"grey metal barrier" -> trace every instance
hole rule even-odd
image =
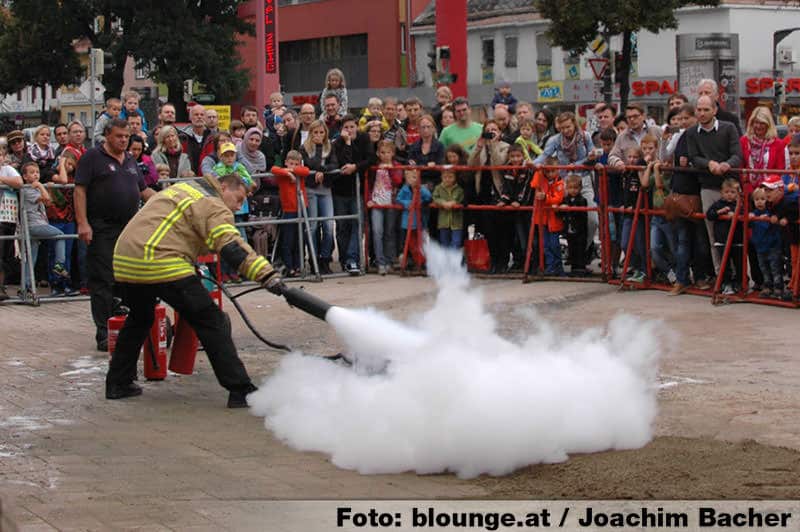
[[[301,274],[298,280],[306,280],[310,274],[316,282],[323,281],[316,255],[315,242],[311,230],[311,222],[346,220],[356,220],[358,239],[363,235],[363,212],[361,201],[356,201],[357,214],[335,215],[327,217],[309,217],[306,203],[303,198],[299,180],[296,186],[299,213],[296,219],[267,218],[244,222],[236,222],[234,226],[243,228],[273,225],[296,224],[298,228],[298,243],[300,255]],[[19,193],[14,189],[0,184],[0,189],[11,190],[17,194],[19,207],[18,233],[12,236],[0,236],[0,240],[20,241],[20,253],[21,269],[26,269],[30,280],[30,293],[22,289],[24,275],[21,270],[20,289],[20,298],[10,298],[1,304],[26,304],[36,306],[43,302],[87,300],[89,296],[56,297],[48,295],[40,296],[38,292],[38,283],[35,276],[35,266],[32,260],[32,241],[25,206]],[[158,180],[158,183],[170,184],[203,180],[202,176]],[[78,233],[35,238],[39,240],[78,239]],[[364,273],[365,256],[364,241],[359,243],[360,273]],[[74,188],[75,184],[65,184],[47,183],[48,188]],[[270,262],[274,262],[280,235],[271,249]],[[305,241],[309,247],[310,270],[306,267],[305,254]],[[360,200],[361,182],[356,178],[356,199]],[[254,178],[272,177],[273,173],[252,174]],[[344,272],[324,276],[329,278],[341,277],[350,275]],[[22,188],[33,188],[26,183]]]

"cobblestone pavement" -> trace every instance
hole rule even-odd
[[[216,382],[205,356],[199,355],[195,376],[169,376],[165,382],[143,382],[143,397],[111,402],[102,398],[107,355],[95,351],[88,302],[58,302],[36,307],[0,306],[4,332],[0,345],[0,367],[4,382],[0,398],[0,529],[34,530],[199,530],[242,529],[283,530],[279,525],[264,527],[281,509],[268,501],[284,499],[385,499],[480,498],[486,494],[482,487],[450,475],[361,475],[336,468],[321,454],[296,452],[272,437],[260,419],[243,410],[225,409],[227,394]],[[682,334],[662,366],[662,380],[676,383],[660,394],[661,410],[657,430],[662,434],[729,439],[755,438],[763,443],[800,447],[800,423],[797,418],[799,368],[794,340],[797,311],[740,305],[714,309],[706,299],[689,296],[673,299],[659,293],[621,293],[606,285],[583,283],[535,283],[523,285],[516,281],[478,281],[498,314],[539,301],[547,315],[575,324],[575,315],[592,324],[603,324],[619,308],[646,317],[660,318]],[[429,279],[368,276],[306,284],[306,288],[326,300],[344,306],[373,305],[401,317],[431,304],[433,284]],[[271,339],[296,345],[309,352],[335,353],[338,341],[328,327],[264,292],[242,298],[255,324]],[[233,315],[234,335],[247,368],[257,382],[272,371],[281,356],[260,344]]]

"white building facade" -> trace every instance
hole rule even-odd
[[[520,99],[548,105],[556,109],[584,111],[587,106],[602,99],[589,60],[602,57],[590,51],[575,59],[556,47],[551,47],[545,36],[550,23],[531,9],[528,13],[468,21],[468,89],[471,102],[487,103],[491,100],[496,83],[502,80],[511,82],[514,95]],[[646,103],[653,114],[661,116],[671,93],[677,90],[676,34],[730,33],[738,35],[739,55],[738,93],[742,110],[749,109],[772,98],[773,91],[767,80],[772,79],[773,57],[772,36],[775,31],[800,26],[800,7],[782,2],[758,2],[724,1],[717,8],[697,7],[680,9],[676,14],[679,28],[654,34],[645,31],[635,34],[636,52],[632,65],[630,99]],[[778,69],[784,72],[787,101],[782,112],[791,115],[800,111],[800,78],[800,48],[800,31],[787,36],[778,46]],[[411,31],[415,42],[417,79],[427,85],[432,85],[428,54],[435,44],[435,28],[428,17],[427,24],[416,23]],[[620,51],[622,47],[620,36],[611,39],[611,51]]]

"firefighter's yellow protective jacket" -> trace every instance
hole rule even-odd
[[[234,225],[234,215],[221,199],[222,191],[218,182],[213,176],[207,176],[203,181],[178,183],[154,195],[125,227],[117,242],[114,252],[113,265],[115,281],[142,284],[164,283],[181,279],[195,274],[194,264],[198,256],[212,251],[217,253],[232,267],[236,268],[240,274],[253,281],[262,282],[275,272],[266,258],[259,255],[248,245]]]

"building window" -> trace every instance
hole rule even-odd
[[[400,26],[401,52],[401,54],[406,54],[407,52],[407,48],[406,27],[405,23],[401,23]]]
[[[75,119],[75,113],[73,112],[68,112],[67,115],[67,123],[73,122]]]
[[[298,92],[313,91],[317,94],[328,70],[332,68],[340,68],[346,77],[346,87],[351,88],[366,88],[368,84],[368,59],[367,55],[368,45],[367,34],[330,37],[295,41],[280,42],[279,55],[281,80],[286,92]]]
[[[22,100],[22,92],[21,90],[17,92],[17,101],[21,102]]]
[[[545,64],[549,65],[552,64],[552,52],[550,44],[547,39],[544,33],[539,33],[536,38],[537,64]]]
[[[510,68],[517,68],[518,36],[505,36],[505,67]]]
[[[87,112],[85,111],[81,111],[80,114],[80,121],[82,124],[86,124],[88,123],[87,116]]]
[[[141,67],[135,67],[135,79],[140,80],[144,80],[149,78],[153,69],[152,63]]]
[[[53,86],[50,87],[51,99],[56,99],[56,88]]]
[[[494,38],[486,38],[482,40],[482,66],[486,68],[493,67],[495,63],[494,46]]]

